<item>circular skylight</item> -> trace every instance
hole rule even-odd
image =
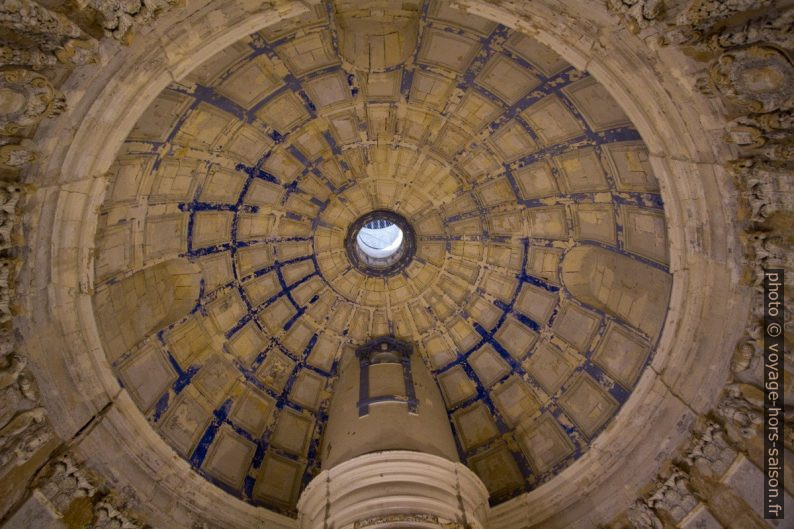
[[[403,232],[398,225],[386,219],[374,219],[361,228],[357,235],[356,242],[361,251],[367,255],[374,258],[387,258],[398,252],[403,242]]]
[[[404,268],[411,260],[415,251],[415,236],[412,228],[403,216],[395,212],[387,210],[377,210],[360,217],[349,227],[345,243],[349,259],[353,265],[361,271],[369,275],[382,276],[395,274]]]

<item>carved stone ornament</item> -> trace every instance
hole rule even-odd
[[[67,455],[63,455],[53,462],[39,479],[38,489],[56,511],[62,513],[66,511],[75,498],[92,497],[98,490],[80,469],[74,460]]]
[[[53,12],[31,0],[1,0],[0,5],[0,25],[11,28],[23,33],[35,33],[76,38],[82,35],[80,28],[66,17]]]
[[[124,39],[131,28],[136,24],[140,25],[152,22],[161,12],[166,11],[178,3],[177,0],[89,0],[88,5],[99,13],[102,24],[106,31],[106,35],[110,36],[118,40]]]
[[[0,166],[12,169],[17,169],[22,168],[36,159],[36,154],[29,146],[29,142],[23,142],[19,144],[7,144],[0,146]]]
[[[34,48],[21,49],[13,46],[5,45],[0,45],[0,64],[20,66],[28,65],[38,69],[48,66],[56,65],[58,59],[54,55],[45,53],[38,49]]]
[[[738,27],[727,27],[709,37],[705,43],[708,48],[715,51],[722,51],[740,46],[745,46],[761,42],[773,42],[777,46],[787,49],[794,48],[794,33],[791,29],[794,22],[794,11],[787,11],[755,18]]]
[[[753,46],[749,48],[727,52],[721,56],[711,68],[710,77],[719,91],[730,100],[745,107],[751,112],[770,112],[781,109],[786,110],[794,108],[794,68],[785,55],[775,48],[764,46]]]
[[[736,458],[737,452],[729,444],[726,438],[725,431],[717,424],[712,422],[707,425],[702,435],[696,441],[684,461],[703,475],[718,478],[724,474]]]
[[[662,522],[653,510],[644,500],[641,499],[636,501],[632,507],[627,511],[627,518],[631,528],[633,529],[664,529]]]
[[[755,9],[759,9],[773,4],[775,0],[695,0],[689,2],[688,8],[682,11],[675,22],[679,25],[688,26],[701,33],[705,33],[716,24],[734,15]]]
[[[20,220],[16,210],[24,192],[22,187],[17,184],[0,185],[0,250],[7,250],[14,246],[14,236],[15,230]],[[0,262],[0,324],[11,320],[12,314],[11,307],[14,290],[10,284],[11,273],[16,265],[12,260],[5,260]],[[5,288],[2,283],[7,284]]]
[[[610,10],[620,15],[630,32],[636,34],[642,29],[646,28],[664,12],[664,0],[608,0],[607,5]]]
[[[64,103],[63,99],[44,76],[29,70],[16,69],[0,72],[0,134],[7,135],[15,135],[22,127],[35,126],[44,118],[58,115],[63,109]]]
[[[0,27],[9,29],[14,38],[4,38],[0,50],[0,60],[3,65],[26,65],[38,68],[60,62],[64,64],[79,65],[95,61],[96,57],[96,42],[90,37],[84,34],[80,27],[64,15],[51,11],[33,0],[0,0]]]
[[[747,395],[747,391],[758,394],[760,390],[746,384],[731,384],[726,389],[726,394],[717,406],[716,413],[737,429],[738,433],[745,439],[749,439],[757,435],[757,430],[763,422],[762,410],[763,406],[763,396],[759,404],[756,398]]]
[[[133,520],[119,510],[107,499],[103,499],[94,507],[94,520],[89,529],[140,529],[144,526]]]
[[[402,514],[393,514],[368,518],[363,520],[356,521],[353,526],[354,529],[363,529],[375,526],[380,527],[386,524],[390,524],[432,526],[436,526],[441,527],[441,523],[438,517],[429,514],[419,513],[413,514],[406,513]]]
[[[650,506],[657,510],[662,510],[668,513],[673,520],[677,522],[681,520],[696,506],[698,502],[688,489],[689,478],[682,470],[675,468],[669,478],[663,482],[647,501]]]
[[[18,466],[28,461],[36,452],[42,446],[53,438],[53,433],[46,420],[46,411],[42,406],[18,412],[5,426],[0,429],[0,468],[6,468],[12,466]]]

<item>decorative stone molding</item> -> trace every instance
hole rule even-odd
[[[191,529],[223,529],[220,526],[206,522],[196,522],[192,525]]]
[[[698,503],[689,490],[689,477],[680,469],[674,467],[670,475],[656,490],[647,500],[649,505],[656,510],[666,512],[671,519],[676,523],[681,521]]]
[[[78,25],[62,14],[53,12],[34,0],[4,0],[0,5],[0,26],[11,30],[14,38],[0,39],[0,59],[4,64],[27,65],[39,68],[56,64],[81,65],[95,60],[95,43],[92,38],[85,34]]]
[[[160,14],[177,5],[179,0],[90,0],[86,3],[98,14],[106,35],[118,40],[128,38],[130,30],[136,25],[144,25],[152,23]]]
[[[0,251],[12,249],[16,244],[16,232],[20,220],[17,211],[23,196],[23,188],[16,184],[0,185]],[[13,279],[17,263],[11,259],[5,259],[0,266],[0,287],[5,292],[0,292],[0,323],[10,320],[10,305],[13,294]]]
[[[0,174],[5,173],[7,179],[15,179],[19,172],[35,159],[35,153],[32,147],[32,141],[23,137],[31,134],[43,119],[59,115],[64,108],[65,102],[63,97],[52,85],[48,78],[41,74],[27,69],[15,68],[0,72],[0,93],[2,101],[0,105]],[[0,62],[7,64],[26,64],[21,60],[3,61],[9,49],[0,44]],[[7,202],[7,196],[10,191],[15,195],[15,200],[19,201],[19,193],[6,188],[3,192],[3,202]],[[3,211],[6,214],[14,213],[4,206]],[[34,52],[25,49],[25,54]]]
[[[763,424],[763,392],[755,387],[745,384],[731,384],[726,389],[725,395],[716,408],[715,413],[726,421],[729,428],[735,428],[743,438],[748,439],[755,437],[757,428]]]
[[[709,422],[702,434],[694,439],[692,448],[685,457],[685,462],[703,475],[718,478],[725,473],[736,458],[737,452],[729,444],[724,430],[717,423]]]
[[[125,507],[94,475],[87,471],[67,453],[55,458],[39,472],[32,485],[32,492],[27,502],[28,509],[21,509],[22,516],[17,519],[12,518],[12,523],[23,524],[31,520],[51,519],[55,525],[60,520],[67,521],[72,526],[88,529],[141,529],[147,527],[126,511]]]
[[[692,440],[681,450],[682,456],[674,460],[664,475],[659,477],[651,493],[638,499],[626,512],[616,518],[608,527],[612,529],[664,529],[670,527],[690,527],[708,521],[707,527],[748,527],[759,528],[765,525],[742,496],[744,492],[731,489],[731,474],[736,471],[737,462],[748,463],[735,447],[746,440],[741,438],[739,444],[728,439],[730,434],[716,422],[710,421],[696,428]],[[728,505],[732,514],[727,516],[722,511]],[[736,526],[729,523],[731,519],[742,520]]]
[[[412,527],[443,528],[464,527],[485,528],[488,505],[488,492],[484,485],[474,473],[462,464],[452,462],[444,458],[423,453],[399,450],[371,453],[351,459],[319,474],[307,486],[298,502],[298,522],[301,529],[320,529],[326,527],[353,528],[382,528],[408,524]]]
[[[4,327],[0,334],[0,476],[8,474],[12,469],[28,462],[39,449],[55,437],[47,421],[46,410],[39,405],[39,394],[32,375],[27,368],[27,359],[15,351],[10,330],[13,278],[16,261],[8,258],[0,258],[0,326]],[[8,215],[0,208],[0,219]]]
[[[97,489],[84,474],[72,458],[67,455],[63,455],[51,462],[48,468],[43,471],[37,479],[38,492],[47,500],[55,511],[62,513],[66,511],[75,499],[92,497],[96,494]]]
[[[31,144],[29,140],[23,140],[18,144],[12,144],[10,138],[0,138],[0,164],[0,168],[6,169],[10,171],[14,171],[24,167],[36,159],[35,152],[31,149]]]
[[[52,12],[32,0],[4,0],[0,5],[0,22],[3,26],[8,27],[23,33],[33,31],[40,34],[52,37],[60,36],[71,37],[79,37],[82,33],[79,27],[62,15]]]
[[[658,477],[657,485],[649,496],[637,500],[635,504],[608,526],[614,529],[661,529],[670,525],[686,527],[685,521],[695,517],[708,518],[715,527],[763,527],[760,517],[742,497],[743,491],[732,490],[730,476],[738,461],[744,461],[748,465],[747,458],[740,455],[741,451],[747,452],[752,444],[759,441],[763,396],[757,388],[747,384],[735,383],[727,386],[723,398],[713,412],[725,423],[724,427],[714,421],[708,421],[694,432],[692,440],[682,449],[683,455],[675,460],[675,465],[666,478]],[[793,430],[791,418],[785,417],[785,435],[789,436]],[[721,510],[726,504],[730,504],[731,514],[727,516]],[[738,525],[726,524],[732,517],[743,521]],[[788,439],[786,448],[791,449],[791,443]]]
[[[0,431],[0,468],[5,468],[9,466],[18,466],[27,462],[39,448],[52,438],[52,433],[46,422],[46,410],[42,406],[18,412]]]
[[[761,437],[763,432],[764,395],[762,390],[750,384],[733,383],[726,388],[725,395],[714,412],[725,421],[725,425],[729,438],[741,447],[746,441],[751,441]],[[782,409],[781,416],[784,430],[783,443],[790,450],[794,449],[794,413]]]
[[[13,494],[0,493],[0,519],[4,519],[24,502],[35,497],[52,512],[64,512],[77,497],[93,497],[99,490],[67,455],[53,460],[35,477],[36,470],[46,463],[61,442],[51,425],[26,357],[19,349],[12,323],[17,313],[17,274],[22,261],[22,232],[20,208],[30,187],[17,183],[23,173],[36,159],[36,148],[32,139],[43,120],[56,117],[65,109],[65,99],[57,87],[63,78],[62,71],[97,61],[98,39],[104,33],[96,30],[92,9],[83,2],[46,3],[33,0],[1,0],[0,5],[0,66],[6,67],[0,74],[0,223],[0,478],[15,482]],[[86,519],[87,527],[132,529],[141,527],[104,491]],[[132,22],[127,24],[124,32],[128,33],[134,24],[151,22],[163,7],[147,1],[132,9],[129,2],[95,2],[105,7],[131,10]]]
[[[788,60],[778,49],[767,46],[752,46],[752,47],[726,51],[710,68],[710,78],[721,94],[731,103],[742,106],[752,112],[771,112],[781,109],[789,109],[794,103],[794,83],[794,68]]]
[[[0,170],[15,176],[35,159],[35,153],[22,138],[2,138],[6,136],[31,137],[42,118],[57,116],[64,108],[64,99],[51,83],[52,73],[63,67],[72,68],[98,61],[99,38],[104,35],[127,43],[135,26],[151,24],[159,15],[177,4],[177,0],[91,0],[87,2],[72,2],[52,3],[33,0],[1,0],[0,5],[0,66],[13,67],[0,73],[0,92],[3,102],[0,106]]]
[[[782,13],[774,13],[754,18],[741,25],[726,27],[712,35],[705,43],[711,49],[716,51],[729,49],[759,42],[769,42],[786,49],[794,48],[794,42],[791,31],[791,26],[794,17],[794,13],[790,10]]]
[[[15,493],[0,499],[0,519],[4,516],[9,508],[24,496],[26,480],[30,480],[35,469],[21,470],[46,457],[57,442],[56,437],[47,418],[47,412],[40,404],[39,393],[32,374],[29,370],[27,358],[16,351],[11,326],[14,277],[18,262],[12,258],[0,258],[0,484],[4,480],[17,480]],[[0,218],[7,219],[7,214],[0,209]],[[6,248],[2,253],[9,253]]]
[[[55,90],[45,76],[25,69],[4,70],[0,75],[0,91],[3,95],[3,105],[0,109],[0,134],[9,136],[17,134],[21,128],[35,126],[44,118],[56,116],[63,110],[64,100]]]
[[[38,69],[59,64],[75,66],[97,61],[98,38],[102,35],[118,40],[128,41],[133,27],[149,25],[164,12],[179,4],[178,0],[90,0],[86,2],[64,2],[62,6],[54,5],[43,5],[34,0],[4,0],[0,5],[0,27],[7,28],[12,31],[12,37],[0,37],[0,62],[6,65],[26,65]]]
[[[384,516],[377,516],[356,522],[353,526],[354,529],[377,528],[381,528],[385,529],[389,527],[399,526],[422,527],[442,527],[446,529],[463,529],[465,526],[458,523],[446,521],[438,518],[437,516],[425,514],[395,514]]]
[[[628,511],[626,517],[631,528],[636,529],[663,529],[663,523],[645,500],[640,500],[636,501],[632,507]]]
[[[144,525],[134,520],[122,512],[107,499],[103,499],[94,507],[94,520],[91,529],[142,529]]]
[[[665,6],[663,0],[608,0],[607,5],[609,9],[620,15],[630,32],[637,34],[642,29],[646,28],[663,13]]]
[[[669,26],[665,35],[665,40],[674,44],[696,44],[704,46],[708,43],[708,38],[714,34],[713,28],[720,26],[723,21],[752,10],[759,10],[774,4],[774,0],[739,0],[725,1],[715,0],[695,1],[686,0],[674,2],[663,15]]]
[[[128,527],[130,523],[136,523],[134,517],[129,516],[129,509],[121,507],[128,504],[136,510],[142,507],[148,508],[148,503],[155,503],[147,494],[164,494],[160,489],[164,487],[168,494],[171,487],[187,490],[189,494],[200,497],[189,501],[192,505],[186,506],[178,501],[174,503],[178,506],[168,512],[155,511],[155,516],[160,516],[160,520],[154,523],[159,527],[188,527],[195,522],[200,526],[215,527],[226,526],[226,523],[220,524],[221,520],[226,519],[228,512],[223,509],[217,509],[217,505],[235,500],[221,490],[212,487],[204,494],[195,494],[194,483],[190,487],[181,479],[158,481],[155,491],[146,490],[147,498],[142,498],[138,495],[140,491],[125,485],[126,475],[120,477],[114,473],[119,469],[116,465],[120,460],[116,458],[109,472],[107,466],[96,471],[96,467],[102,467],[102,463],[97,464],[96,460],[85,464],[98,474],[107,480],[110,476],[111,481],[103,483],[101,488],[103,492],[112,489],[123,492],[123,504],[114,500],[110,503],[115,510],[98,506],[95,514],[93,510],[85,523],[103,527]],[[104,6],[111,10],[106,12],[110,16],[112,10],[117,8],[122,10],[127,14],[117,13],[122,18],[126,28],[120,31],[118,27],[114,26],[117,37],[122,37],[122,31],[125,45],[136,25],[143,22],[150,23],[163,11],[164,3],[146,2],[93,2],[84,3],[79,7],[72,3],[54,3],[52,9],[56,9],[80,26],[86,33],[101,38],[104,33],[101,27],[99,32],[94,31],[97,21],[102,19],[92,6]],[[124,441],[124,437],[108,432],[113,429],[107,425],[108,421],[99,426],[106,419],[103,413],[112,408],[116,414],[119,408],[123,409],[125,403],[113,402],[114,406],[94,410],[94,414],[83,421],[83,425],[68,429],[65,433],[61,423],[61,428],[56,427],[55,430],[60,438],[68,438],[73,454],[83,460],[97,451],[96,438],[105,435],[108,437],[101,443],[104,448],[115,442]],[[42,143],[38,137],[35,141],[35,145],[26,142],[24,137],[20,138],[21,134],[6,141],[0,138],[0,157],[6,154],[5,158],[0,158],[0,162],[6,160],[10,161],[0,168],[9,181],[15,181],[19,179],[20,174],[30,170],[31,166],[30,162],[35,160],[40,151]],[[239,523],[239,527],[261,527],[264,522],[269,527],[290,528],[295,521],[273,513],[251,507],[237,517],[235,523]],[[121,47],[113,43],[104,42],[101,47],[109,53],[108,57],[115,58],[122,63],[124,58],[129,59],[130,47]],[[27,504],[23,498],[8,505],[1,505],[0,518],[24,514]],[[166,465],[170,464],[173,454],[169,449],[165,452],[155,454],[151,453],[144,457],[154,457],[153,461],[158,461],[155,466],[167,461]],[[81,76],[87,73],[89,79],[96,75],[104,75],[102,68],[91,65],[86,65],[84,70],[80,72]],[[36,495],[34,490],[25,488],[24,483],[31,480],[27,474],[17,481],[28,500]],[[54,78],[62,81],[65,76],[61,70],[56,76],[50,77],[52,71],[46,68],[33,72],[48,77],[55,86]],[[266,12],[271,11],[271,5],[266,3],[257,3],[250,9]],[[20,130],[28,138],[36,134],[35,124]],[[12,255],[18,251],[13,245],[17,237],[11,236],[12,247],[0,254],[0,256],[7,254]],[[38,56],[47,58],[46,64],[53,64],[57,62],[50,60],[51,56],[36,49]],[[288,16],[289,9],[283,14],[269,13],[264,17],[276,19],[280,16]],[[187,468],[185,472],[189,480],[194,476],[199,480],[203,480]],[[57,361],[67,358],[69,354],[61,350]],[[25,257],[29,260],[35,251],[26,250]],[[78,440],[72,437],[83,431],[86,435]],[[161,62],[146,63],[153,67],[161,67]],[[98,178],[88,177],[95,183],[102,181]],[[170,61],[174,58],[164,52],[159,55],[164,57],[168,55]],[[196,508],[194,504],[205,505],[203,510]],[[60,441],[56,437],[52,443],[56,447]],[[30,68],[36,66],[26,61],[25,65]],[[42,156],[37,159],[46,162],[46,157]],[[32,186],[25,186],[25,191],[30,191]],[[80,93],[76,99],[78,101],[84,96]],[[255,29],[242,30],[247,34]],[[53,409],[48,406],[48,412],[52,415]],[[115,511],[119,511],[126,520],[120,517]],[[13,284],[9,290],[13,293],[15,289]],[[23,304],[28,300],[33,296],[24,298]],[[24,355],[30,355],[30,351],[26,349]],[[45,380],[44,385],[48,385],[51,381]],[[12,235],[20,230],[11,230]],[[132,17],[133,26],[128,25]],[[94,403],[100,403],[101,396]],[[168,2],[169,6],[176,4],[173,2]],[[84,192],[77,190],[78,196]],[[135,465],[139,464],[140,460],[136,463],[126,463]],[[56,131],[56,136],[63,138]],[[0,216],[3,209],[0,205]],[[159,42],[158,38],[151,42]],[[13,307],[13,303],[9,303],[9,307]],[[151,508],[146,515],[152,513]],[[67,108],[67,113],[73,110]],[[141,438],[144,445],[146,440]],[[29,289],[26,294],[31,295]],[[9,333],[9,340],[13,336]],[[297,13],[301,11],[292,9]],[[9,299],[14,299],[12,294]],[[209,56],[205,55],[201,60]],[[36,363],[35,359],[30,363]],[[47,127],[52,125],[47,123]]]

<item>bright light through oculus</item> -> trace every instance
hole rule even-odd
[[[359,230],[356,239],[357,244],[360,250],[367,255],[374,258],[386,258],[395,254],[400,248],[403,242],[403,231],[395,224],[387,220],[381,219],[377,219],[368,223]]]
[[[390,210],[375,210],[358,218],[349,226],[344,243],[347,255],[354,267],[365,274],[378,277],[390,276],[400,272],[410,263],[415,253],[416,247],[415,234],[413,228],[403,216]]]

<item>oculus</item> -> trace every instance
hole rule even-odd
[[[349,227],[345,241],[346,250],[351,263],[359,270],[368,275],[375,276],[386,276],[395,274],[404,269],[414,256],[416,246],[414,230],[403,216],[389,210],[376,210],[360,217]]]

